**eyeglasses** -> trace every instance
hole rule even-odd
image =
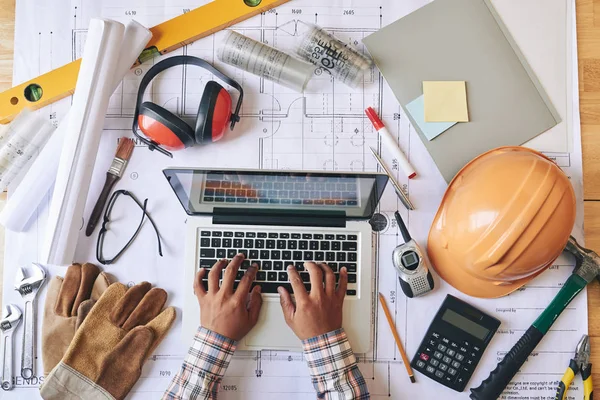
[[[101,228],[99,232],[96,249],[96,255],[98,262],[104,265],[109,265],[115,262],[128,248],[133,242],[141,230],[146,217],[151,223],[156,233],[158,242],[158,252],[161,257],[163,256],[160,235],[156,225],[146,210],[148,199],[145,199],[143,204],[131,193],[126,190],[117,190],[112,195],[105,211]],[[130,239],[125,245],[113,258],[107,259],[103,258],[103,248],[105,235],[108,230],[107,226],[110,224],[110,215],[115,204],[120,195],[129,196],[142,210],[142,218],[136,230]]]

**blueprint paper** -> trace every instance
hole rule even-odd
[[[377,165],[369,153],[369,146],[379,147],[378,136],[363,111],[368,106],[376,107],[418,171],[418,179],[406,180],[393,159],[387,159],[418,209],[409,212],[401,205],[390,186],[384,194],[379,211],[389,220],[387,228],[375,236],[377,253],[373,289],[384,294],[410,359],[447,292],[499,318],[503,322],[467,387],[477,387],[547,305],[572,270],[574,260],[564,255],[546,272],[518,292],[498,300],[473,299],[458,292],[434,275],[436,290],[422,298],[408,300],[401,291],[391,264],[391,251],[401,242],[392,213],[399,209],[414,238],[425,247],[428,229],[447,185],[377,70],[370,70],[361,89],[354,91],[322,74],[314,76],[304,95],[216,62],[216,47],[225,33],[221,32],[168,55],[189,54],[205,58],[242,83],[246,94],[240,123],[217,144],[180,151],[171,159],[137,146],[127,169],[117,188],[128,189],[141,199],[149,198],[148,208],[163,237],[164,258],[156,257],[156,237],[147,223],[134,243],[116,264],[103,268],[128,285],[146,280],[165,288],[179,315],[175,326],[143,368],[141,379],[130,394],[131,399],[159,398],[180,366],[190,342],[180,340],[183,290],[191,290],[191,282],[183,282],[183,249],[186,215],[160,172],[163,168],[173,166],[353,170],[376,171]],[[204,3],[190,0],[77,0],[58,2],[51,0],[21,0],[17,2],[15,58],[15,84],[73,60],[81,54],[89,18],[101,16],[125,22],[132,17],[149,27]],[[326,7],[321,0],[293,0],[287,4],[233,27],[239,32],[284,50],[292,48],[297,20],[318,23],[343,41],[360,46],[362,38],[425,4],[425,0],[329,0]],[[315,399],[303,354],[286,352],[237,352],[221,385],[220,399]],[[550,399],[581,335],[587,332],[587,297],[583,293],[569,306],[504,393],[505,398]],[[468,392],[456,393],[416,373],[417,384],[410,384],[383,314],[375,306],[371,318],[375,326],[372,352],[358,355],[361,368],[374,399],[467,399]],[[132,136],[130,129],[138,81],[157,59],[139,66],[126,77],[111,100],[84,216],[89,214],[100,191],[120,136]],[[175,68],[158,77],[150,91],[153,101],[190,118],[196,113],[202,90],[210,75],[190,66],[185,69]],[[23,304],[12,283],[16,267],[37,260],[42,242],[49,198],[24,234],[6,233],[4,303]],[[547,153],[569,174],[577,195],[578,213],[574,235],[583,238],[583,218],[581,145],[577,111],[572,116],[573,132],[559,137],[564,142],[572,139],[574,152]],[[2,399],[37,399],[40,377],[27,382],[18,376],[14,391],[0,393]],[[81,233],[76,254],[80,261],[94,261],[96,233],[89,239]],[[56,124],[69,108],[69,98],[38,111]],[[576,73],[571,77],[573,98],[564,100],[577,110],[576,54],[572,48],[566,61]],[[15,335],[15,373],[20,367],[22,325]],[[575,397],[582,393],[582,384],[577,378],[570,390]],[[49,267],[49,276],[64,275],[65,267]],[[41,311],[45,293],[41,293],[38,311],[41,326]],[[111,244],[121,239],[115,235],[107,239]],[[41,350],[41,328],[37,333]],[[567,40],[574,42],[574,30]],[[37,371],[42,371],[39,356]]]

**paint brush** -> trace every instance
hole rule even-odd
[[[134,146],[134,142],[131,138],[122,137],[119,141],[115,157],[106,175],[106,180],[104,186],[91,214],[86,230],[86,236],[91,236],[100,218],[110,193],[116,183],[122,177],[133,150]]]

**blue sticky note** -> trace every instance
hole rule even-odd
[[[406,105],[406,108],[412,117],[428,140],[432,140],[456,124],[458,122],[425,122],[424,111],[424,95],[422,95]]]

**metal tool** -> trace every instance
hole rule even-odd
[[[155,56],[165,54],[180,48],[202,38],[285,3],[290,0],[213,0],[202,6],[191,10],[151,28],[152,38],[138,59],[138,64]],[[78,59],[70,63],[46,73],[0,93],[0,123],[4,124],[8,122],[24,108],[38,109],[73,94],[82,59]]]
[[[19,324],[22,318],[22,314],[20,310],[17,306],[11,304],[6,306],[5,305],[2,315],[2,320],[0,320],[0,329],[2,332],[2,349],[3,359],[2,372],[2,381],[1,385],[3,390],[12,390],[13,386],[13,349],[13,334],[16,328]]]
[[[35,345],[36,343],[35,338],[36,312],[35,301],[39,290],[46,279],[46,273],[44,269],[40,264],[32,263],[31,268],[33,272],[31,276],[27,277],[23,267],[18,268],[15,280],[15,288],[21,295],[25,302],[24,313],[24,325],[23,341],[21,363],[21,376],[25,379],[31,379],[34,375]]]
[[[393,174],[389,169],[383,160],[379,155],[374,148],[370,147],[372,153],[378,163],[388,176],[391,183],[394,188],[397,195],[400,199],[403,205],[409,210],[415,210],[414,206],[408,197],[404,192]]]
[[[576,348],[576,352],[574,358],[570,360],[570,364],[560,382],[556,393],[555,400],[564,400],[566,397],[566,393],[575,376],[579,372],[581,372],[584,385],[584,400],[591,400],[593,397],[593,383],[591,374],[592,370],[592,364],[590,363],[591,349],[589,335],[583,335]]]
[[[574,272],[566,281],[559,292],[548,306],[490,374],[488,378],[484,380],[480,386],[471,390],[470,398],[474,400],[484,400],[497,399],[553,324],[570,303],[591,281],[600,276],[600,257],[594,251],[581,247],[572,236],[568,242],[565,250],[575,256],[576,264]]]

